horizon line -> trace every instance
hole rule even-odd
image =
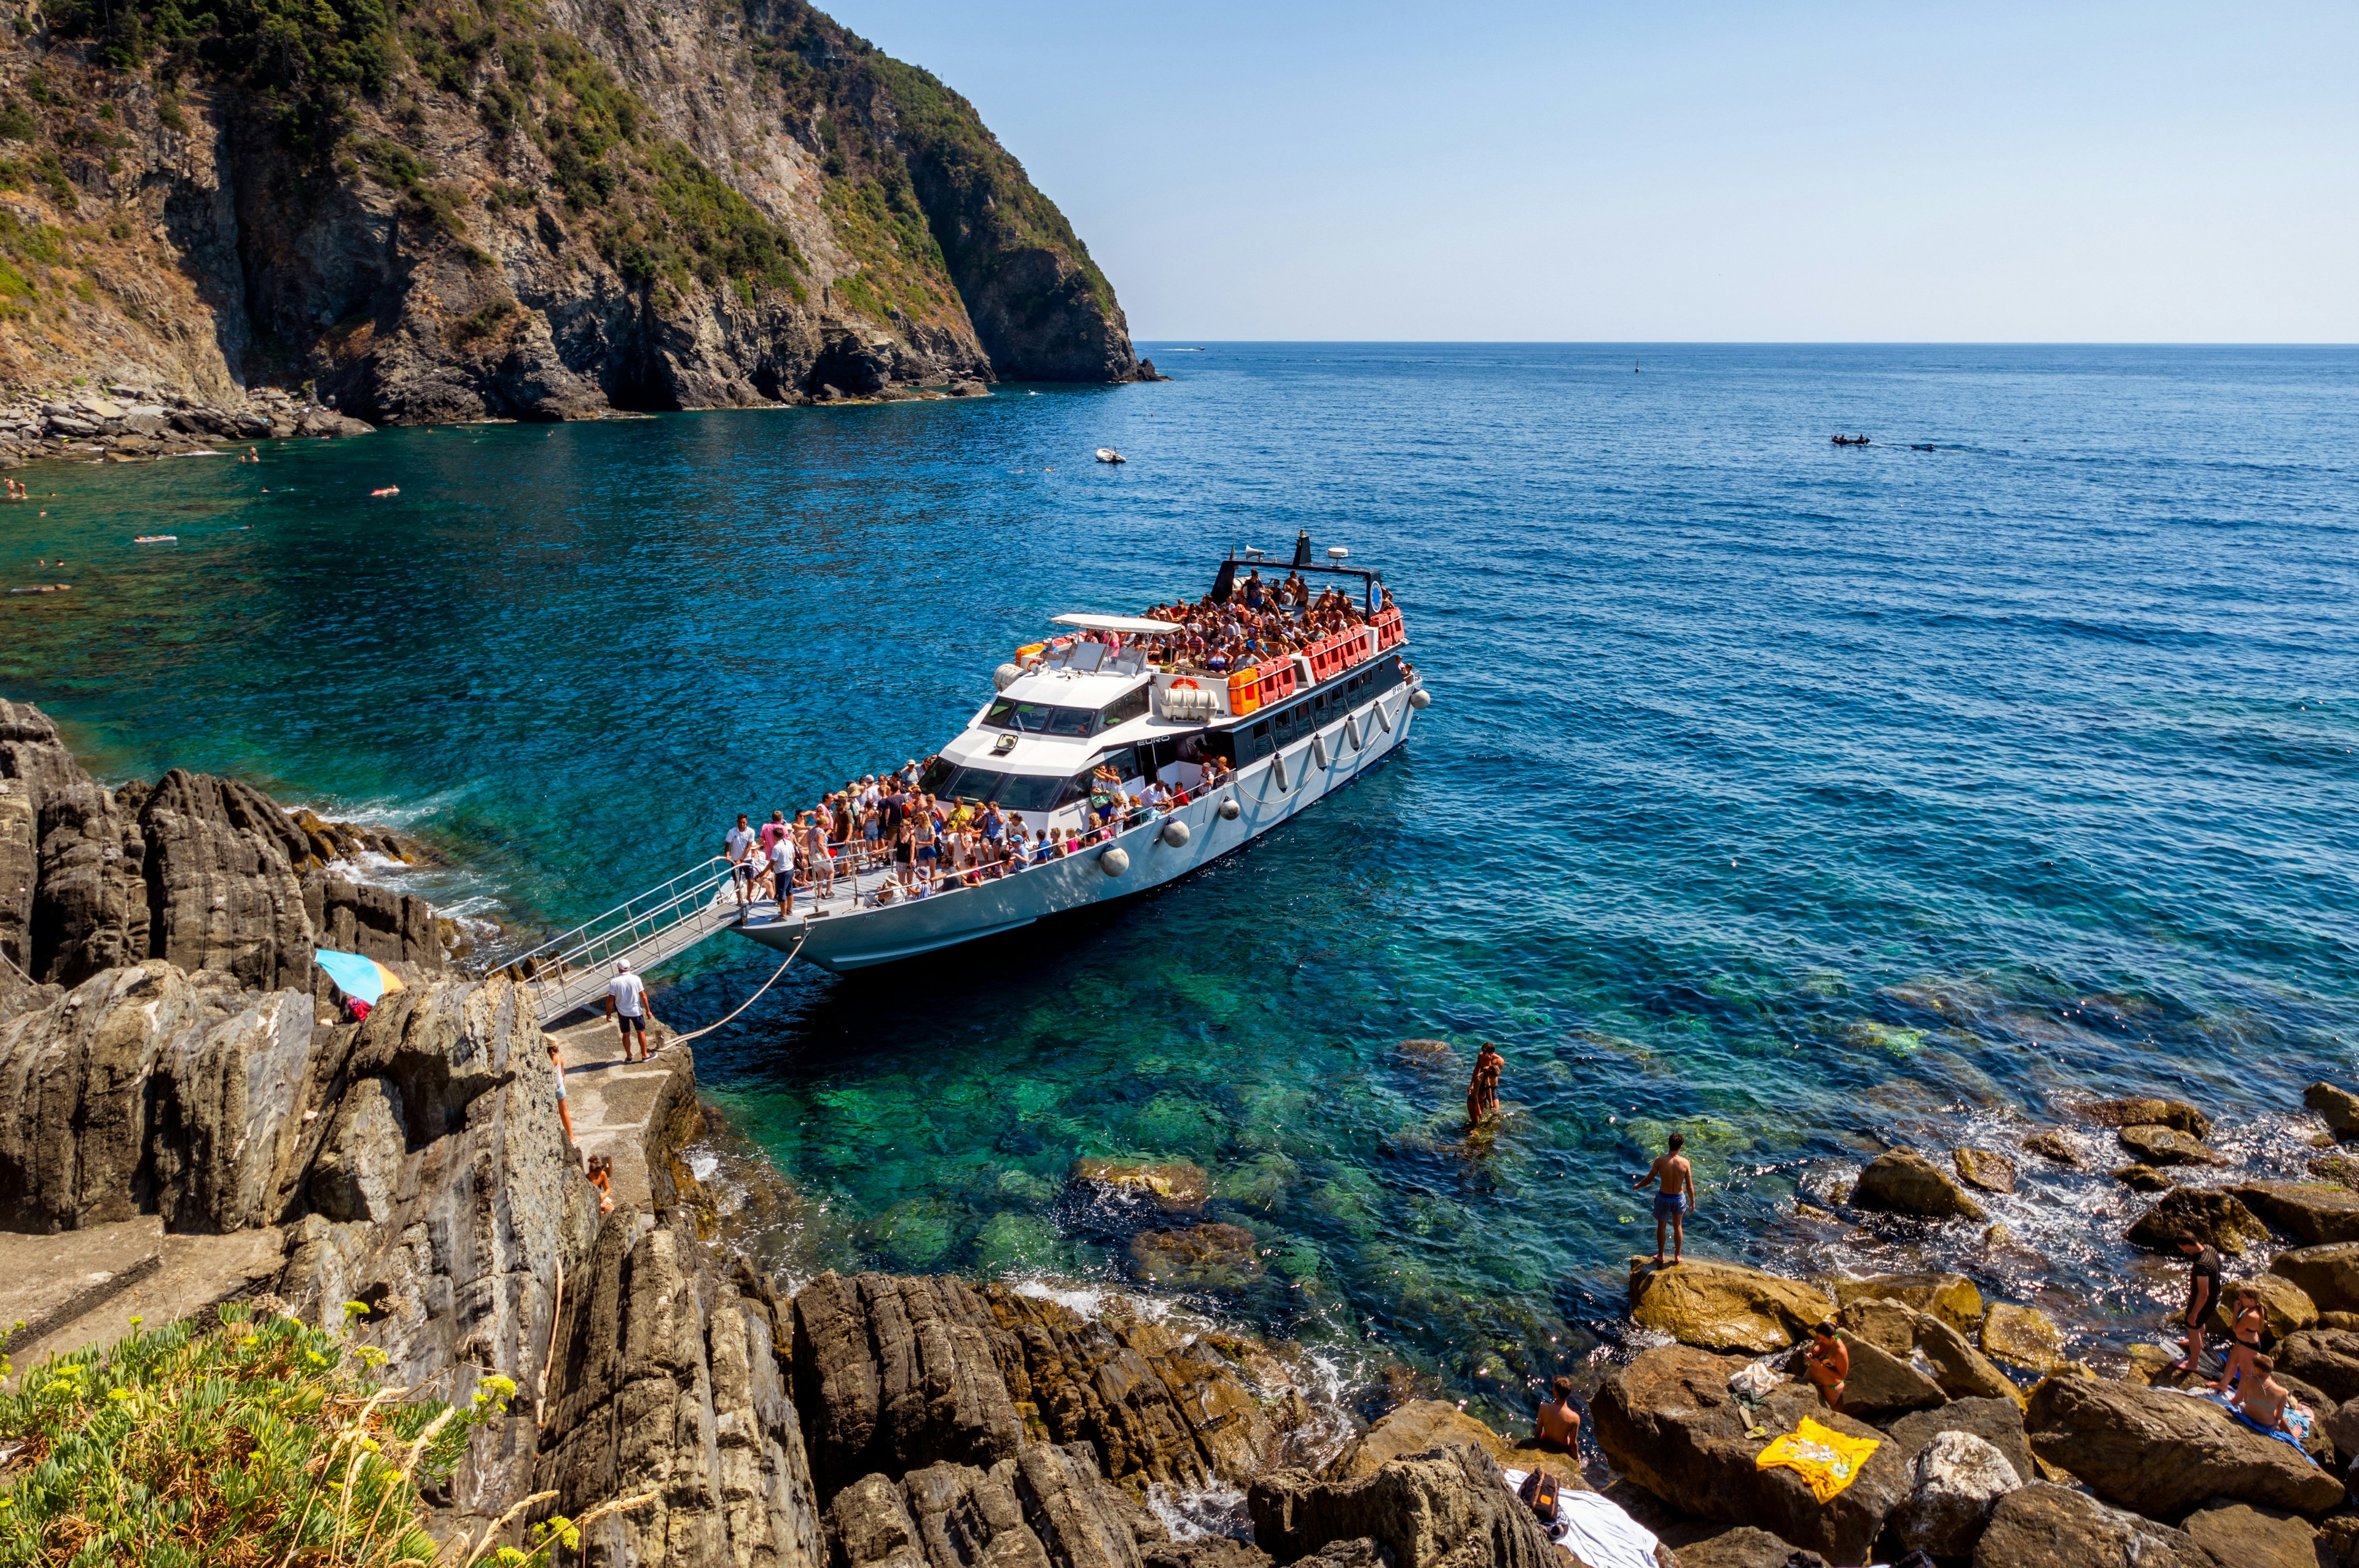
[[[1133,336],[1132,343],[1213,346],[1455,347],[1682,348],[1764,347],[1841,348],[1954,348],[2320,349],[2346,350],[2359,348],[2359,341],[2272,340],[2108,341],[2104,340],[1882,340],[1725,339],[1720,340],[1573,340],[1474,338],[1313,339]]]

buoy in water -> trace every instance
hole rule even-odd
[[[1104,849],[1098,858],[1098,863],[1102,871],[1110,878],[1119,877],[1126,871],[1130,863],[1127,852],[1117,845]]]
[[[1096,449],[1095,458],[1100,463],[1119,464],[1126,462],[1126,459],[1114,449],[1102,447]]]
[[[1161,829],[1160,836],[1164,843],[1176,849],[1184,847],[1189,841],[1190,835],[1189,825],[1183,820],[1173,818],[1167,821]]]

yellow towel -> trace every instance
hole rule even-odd
[[[1861,1466],[1880,1445],[1880,1439],[1850,1438],[1805,1417],[1796,1432],[1778,1437],[1756,1456],[1756,1468],[1788,1467],[1799,1473],[1809,1481],[1816,1501],[1825,1505],[1852,1483]]]

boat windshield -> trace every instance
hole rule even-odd
[[[981,721],[984,727],[1034,734],[1067,737],[1085,737],[1093,732],[1097,713],[1094,709],[1057,706],[1000,697],[995,700]]]
[[[919,781],[919,789],[944,801],[969,800],[979,803],[995,803],[1005,809],[1026,813],[1048,813],[1082,798],[1089,792],[1091,774],[1085,772],[1077,777],[1008,773],[983,768],[963,766],[937,758],[925,771]]]

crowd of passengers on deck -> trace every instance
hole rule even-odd
[[[756,830],[742,814],[724,840],[741,906],[805,898],[816,905],[855,892],[861,905],[886,905],[974,886],[1075,853],[1171,810],[1227,782],[1231,772],[1222,758],[1210,757],[1195,787],[1152,779],[1130,793],[1111,766],[1093,771],[1080,827],[1033,827],[1018,813],[991,802],[944,800],[918,787],[925,769],[914,761],[897,771],[854,780],[789,819],[780,809]]]
[[[850,782],[789,818],[781,809],[757,828],[742,814],[723,842],[741,906],[775,903],[784,914],[796,897],[823,904],[846,892],[865,906],[887,905],[979,885],[1100,844],[1229,782],[1234,770],[1224,758],[1206,753],[1196,784],[1151,777],[1135,793],[1111,765],[1093,770],[1079,827],[1037,826],[995,802],[940,797],[919,787],[939,759]],[[1230,600],[1153,606],[1147,616],[1180,627],[1178,632],[1126,640],[1114,632],[1089,632],[1078,639],[1138,650],[1155,670],[1223,673],[1302,651],[1329,637],[1367,624],[1370,617],[1337,589],[1313,595],[1298,572],[1272,588],[1255,569],[1234,587]],[[1378,614],[1394,607],[1390,591],[1382,589]]]
[[[1227,673],[1306,651],[1326,638],[1367,625],[1370,615],[1341,589],[1330,588],[1314,595],[1298,572],[1273,586],[1266,583],[1256,568],[1237,583],[1226,603],[1208,596],[1195,604],[1176,603],[1150,608],[1147,618],[1175,623],[1182,630],[1142,639],[1147,661],[1160,668],[1194,673]],[[1394,607],[1390,590],[1381,588],[1377,615]]]

